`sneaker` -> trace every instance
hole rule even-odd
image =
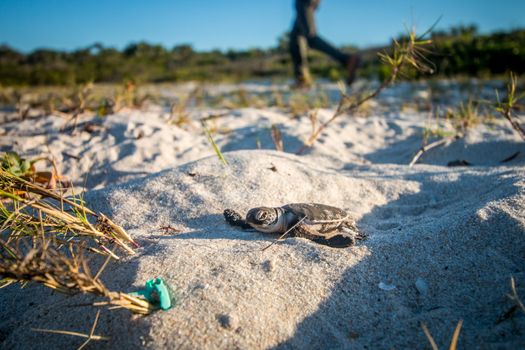
[[[312,79],[309,74],[306,74],[301,77],[298,77],[295,82],[292,86],[291,88],[295,90],[308,90],[313,87],[313,83]]]
[[[359,55],[357,54],[353,54],[355,55],[351,55],[347,62],[346,66],[348,74],[346,83],[348,84],[346,85],[351,85],[355,79],[357,70],[361,63],[361,59]]]

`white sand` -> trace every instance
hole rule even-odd
[[[429,348],[420,323],[426,323],[440,347],[447,347],[457,321],[464,319],[459,348],[517,348],[525,346],[525,315],[519,313],[496,325],[497,319],[513,305],[507,298],[510,277],[515,276],[520,294],[525,298],[525,144],[505,125],[475,128],[465,139],[427,153],[413,169],[406,166],[420,144],[426,113],[383,109],[384,105],[407,96],[406,85],[387,92],[369,118],[344,117],[330,128],[311,152],[302,156],[268,150],[273,148],[268,126],[278,124],[283,134],[285,151],[295,151],[311,130],[307,117],[294,119],[276,110],[244,109],[231,111],[208,126],[231,130],[215,137],[230,165],[220,163],[196,123],[185,129],[167,125],[159,111],[121,113],[98,121],[105,129],[97,134],[65,135],[56,131],[63,121],[52,117],[3,126],[8,135],[2,139],[2,146],[17,140],[16,151],[33,156],[46,151],[46,141],[61,166],[63,174],[77,179],[90,170],[88,203],[123,224],[142,246],[137,256],[109,267],[102,277],[110,288],[134,291],[150,278],[163,276],[176,292],[178,303],[173,309],[144,318],[130,318],[126,311],[103,311],[97,333],[112,337],[109,342],[98,342],[91,347],[124,348],[148,347],[153,348]],[[369,239],[349,249],[333,249],[292,237],[262,252],[274,237],[227,226],[221,212],[228,207],[243,212],[254,206],[306,201],[319,202],[342,207],[354,216],[361,230],[369,234]],[[86,307],[67,307],[93,300],[83,296],[65,298],[35,286],[21,290],[15,285],[0,291],[0,348],[34,348],[77,347],[83,340],[29,331],[31,327],[88,331],[96,311]],[[447,162],[464,159],[476,166],[449,168]],[[179,234],[164,234],[160,227],[170,225],[181,230]],[[213,111],[194,109],[193,119],[208,115]],[[498,162],[518,151],[522,153],[505,165]],[[331,110],[320,110],[319,119],[329,118]],[[20,136],[36,130],[46,134],[41,136]],[[80,161],[63,155],[62,151],[82,157]],[[264,150],[254,150],[258,142]]]

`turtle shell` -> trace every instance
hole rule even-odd
[[[348,220],[349,216],[345,211],[339,208],[317,203],[291,203],[293,204],[288,204],[282,207],[286,212],[294,214],[296,220],[292,225],[304,217],[306,218],[301,223],[306,225],[313,230],[322,233],[329,233],[339,228],[342,224]]]

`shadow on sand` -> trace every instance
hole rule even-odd
[[[499,341],[504,346],[523,344],[525,336],[511,321],[496,326],[495,322],[502,313],[508,309],[509,303],[503,296],[509,292],[508,282],[511,275],[525,272],[525,245],[523,224],[502,210],[494,210],[488,219],[482,221],[475,212],[492,201],[516,194],[515,184],[508,184],[496,191],[493,184],[502,183],[506,173],[492,176],[461,175],[460,180],[478,188],[488,187],[487,191],[473,191],[469,188],[453,193],[450,183],[433,182],[422,185],[420,192],[406,196],[375,209],[360,220],[360,225],[370,230],[372,236],[365,244],[372,253],[357,265],[345,271],[328,298],[319,306],[318,310],[300,322],[292,338],[274,348],[279,349],[304,348],[352,348],[359,349],[422,348],[428,344],[419,322],[426,322],[438,344],[448,344],[458,319],[464,320],[459,347],[469,348],[485,344],[489,347],[497,347]],[[415,283],[419,277],[428,283],[428,293],[423,295],[416,290]],[[396,289],[389,291],[378,288],[380,282],[396,285]],[[385,226],[385,222],[393,223],[398,221],[397,225]],[[429,203],[433,196],[433,204]]]

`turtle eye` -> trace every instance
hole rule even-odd
[[[266,219],[267,215],[268,214],[264,211],[259,211],[256,215],[256,219],[260,221],[262,221]]]

